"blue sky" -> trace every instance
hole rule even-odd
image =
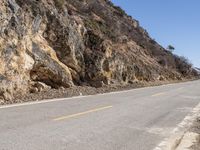
[[[185,56],[194,64],[194,66],[200,67],[200,0],[112,0],[113,3],[119,6],[125,10],[128,14],[132,16],[139,21],[141,26],[147,29],[152,38],[156,39],[163,47],[167,47],[169,44],[173,45],[176,49],[174,53]]]

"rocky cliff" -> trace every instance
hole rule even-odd
[[[196,74],[189,64],[177,56],[166,50],[150,37],[147,32],[140,26],[138,21],[130,17],[121,9],[115,6],[108,0],[1,0],[0,13],[0,94],[0,99],[9,100],[16,94],[27,94],[31,92],[37,92],[47,88],[58,88],[62,87],[66,88],[78,85],[86,85],[98,87],[111,84],[122,84],[133,83],[137,81],[179,80],[183,78],[191,78]]]

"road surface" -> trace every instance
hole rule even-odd
[[[27,103],[19,105],[4,106],[0,108],[0,150],[150,150],[155,148],[161,141],[170,136],[170,133],[200,101],[200,81],[189,82],[169,85],[144,88],[121,92],[77,98],[73,98],[47,101],[32,103]]]

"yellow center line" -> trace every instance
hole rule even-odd
[[[94,112],[95,112],[107,109],[114,107],[112,106],[105,106],[107,107],[102,107],[90,110],[87,111],[74,114],[65,116],[63,116],[53,119],[53,121],[59,121],[67,119],[73,118],[84,115]]]
[[[161,92],[163,93],[158,93],[151,96],[153,97],[160,96],[165,94],[165,92]]]

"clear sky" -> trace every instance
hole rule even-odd
[[[169,44],[174,46],[176,49],[174,53],[185,56],[194,64],[194,66],[200,67],[200,0],[112,0],[113,3],[119,6],[125,10],[128,14],[132,16],[139,21],[141,26],[145,28],[154,39],[164,47],[166,48]]]

